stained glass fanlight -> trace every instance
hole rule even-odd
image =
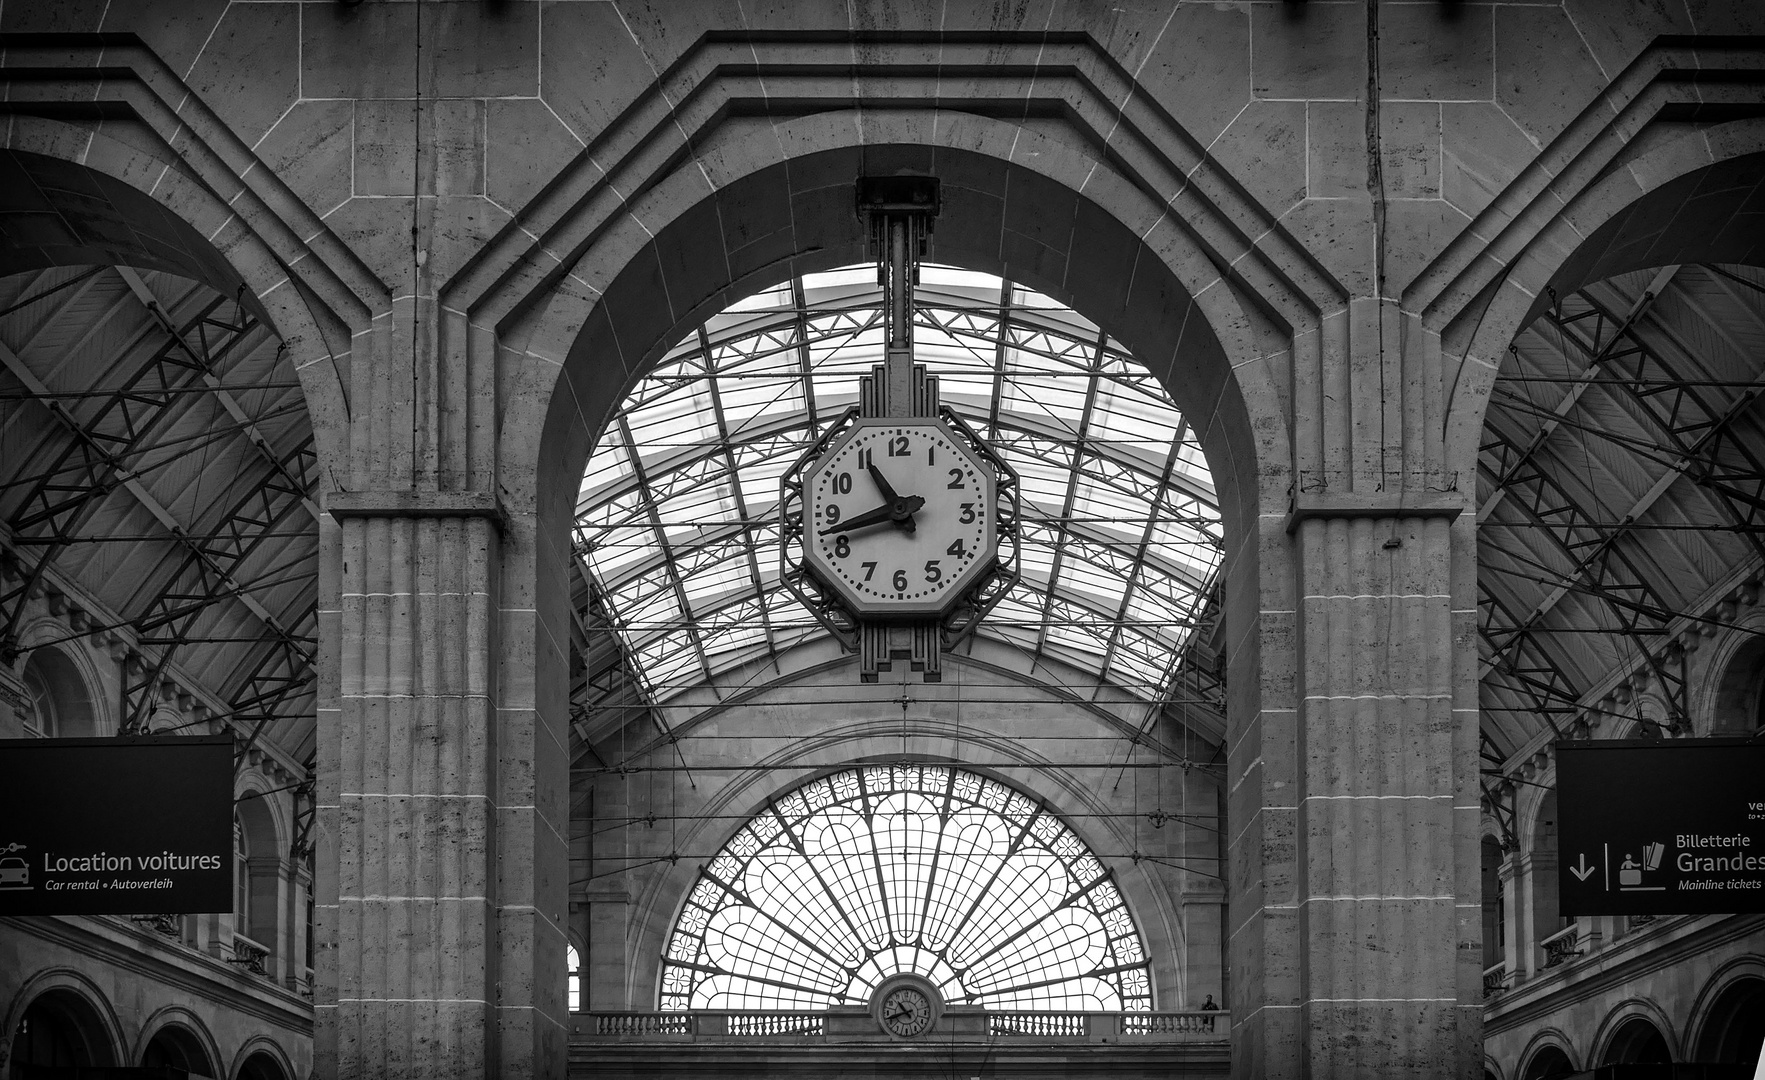
[[[661,1009],[814,1010],[838,1004],[864,1004],[878,985],[895,974],[914,973],[933,981],[948,1003],[1012,1010],[1141,1011],[1152,1008],[1149,966],[1141,936],[1111,875],[1083,841],[1034,799],[994,779],[952,767],[911,765],[853,768],[822,777],[785,794],[745,825],[701,871],[670,936],[662,966]]]

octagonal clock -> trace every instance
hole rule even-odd
[[[810,469],[804,480],[805,563],[859,616],[876,619],[934,617],[944,613],[991,568],[997,557],[997,474],[938,418],[861,417]]]

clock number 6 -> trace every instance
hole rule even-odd
[[[893,584],[896,591],[903,592],[908,588],[908,579],[905,569],[898,569],[894,572],[893,579]]]

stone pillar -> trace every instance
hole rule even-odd
[[[1234,1076],[1278,1079],[1468,1077],[1481,1040],[1481,924],[1474,671],[1455,670],[1455,657],[1475,640],[1474,582],[1452,575],[1475,556],[1470,527],[1451,525],[1461,502],[1371,495],[1304,499],[1285,520],[1264,518],[1263,576],[1278,571],[1282,553],[1293,559],[1291,609],[1278,607],[1281,588],[1264,586],[1260,699],[1252,716],[1229,737],[1233,912]]]
[[[20,738],[25,736],[24,718],[30,706],[28,693],[20,673],[14,670],[10,662],[0,658],[0,738]]]
[[[1504,899],[1503,915],[1505,940],[1502,954],[1505,966],[1505,981],[1510,988],[1517,984],[1523,976],[1522,968],[1521,945],[1523,937],[1521,925],[1521,907],[1516,854],[1509,852],[1502,862],[1499,873]]]
[[[564,1034],[541,974],[562,968],[562,834],[535,813],[551,796],[535,792],[536,755],[557,759],[555,747],[535,747],[536,709],[499,710],[498,663],[500,512],[493,498],[469,494],[394,492],[332,495],[328,507],[342,528],[336,567],[336,624],[338,697],[320,704],[319,807],[331,825],[338,870],[334,896],[320,897],[316,1056],[318,1076],[345,1078],[561,1077]]]
[[[283,926],[281,917],[286,904],[286,886],[287,860],[283,851],[271,851],[249,857],[246,867],[250,925],[239,928],[240,932],[271,952],[264,962],[265,971],[271,979],[279,983],[285,980],[287,947],[282,934]]]
[[[654,1009],[656,1001],[634,1002],[627,1000],[627,968],[626,957],[630,902],[628,895],[621,891],[598,890],[590,892],[588,902],[588,951],[584,981],[585,1011],[617,1011],[635,1008]]]
[[[1543,970],[1546,958],[1541,943],[1562,928],[1557,901],[1557,855],[1556,851],[1540,852],[1528,852],[1519,860],[1524,882],[1525,938],[1521,945],[1523,968],[1530,975]]]

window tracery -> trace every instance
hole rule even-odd
[[[1144,1011],[1152,1008],[1149,962],[1140,934],[1110,871],[1069,828],[1030,797],[998,781],[949,766],[914,765],[853,768],[820,778],[783,795],[741,829],[701,871],[670,934],[662,963],[661,1009],[814,1009],[865,1002],[883,980],[908,971],[932,980],[949,1004],[1030,1010]]]

